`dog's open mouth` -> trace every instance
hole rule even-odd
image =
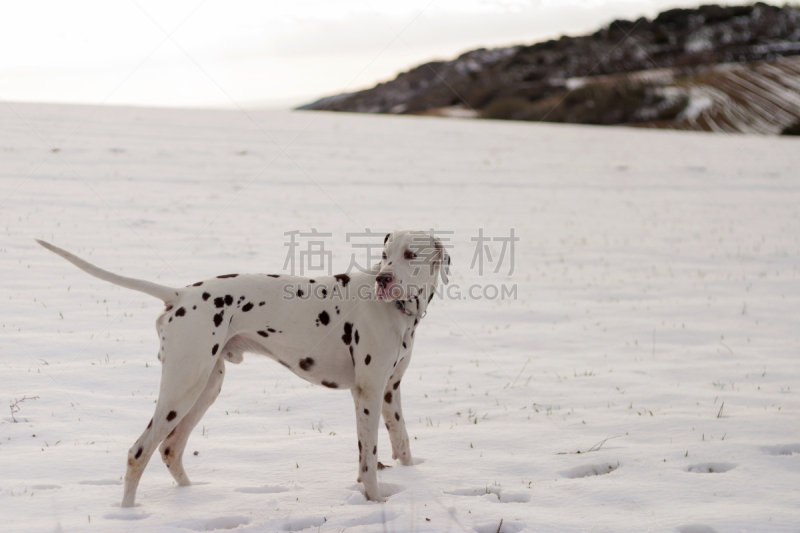
[[[398,285],[383,286],[376,284],[375,294],[378,300],[394,300],[403,299],[403,292],[402,288]]]

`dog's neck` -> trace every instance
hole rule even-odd
[[[428,306],[436,289],[435,285],[426,285],[419,295],[408,299],[398,300],[394,300],[394,304],[398,311],[410,320],[412,320],[417,324],[426,315]]]

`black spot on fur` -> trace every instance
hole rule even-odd
[[[435,294],[435,293],[432,292],[429,297],[428,299],[428,303],[430,303],[432,300]]]
[[[364,410],[364,414],[368,415],[370,414],[368,409],[365,408]]]
[[[193,310],[196,310],[197,306],[195,304],[193,307]]]
[[[165,447],[164,454],[165,456],[169,456],[170,449],[168,446],[166,449]]]
[[[272,328],[267,328],[267,331],[271,333],[275,333],[276,330]]]
[[[315,279],[310,279],[309,281],[310,283],[314,283],[316,282]]]
[[[391,234],[389,233],[387,233],[384,240],[384,243],[385,245],[388,240]]]
[[[334,278],[341,282],[344,287],[348,286],[347,285],[350,281],[350,277],[346,274],[336,274],[338,275],[334,275]]]
[[[358,444],[359,452],[363,451],[362,450],[362,444],[360,440],[359,439]]]
[[[210,294],[206,292],[205,291],[202,295],[202,299],[205,301],[207,301],[210,296]]]
[[[215,344],[212,349],[212,357],[214,354],[215,356],[217,352],[219,347],[219,344]]]
[[[264,303],[263,301],[259,303],[259,306],[263,306],[265,305],[265,301]]]
[[[365,365],[369,365],[371,361],[371,355],[368,354],[365,358],[364,363],[365,361]]]
[[[217,278],[222,279],[230,278],[234,278],[238,276],[238,274],[229,274],[227,275],[223,275],[217,276]]]
[[[171,421],[176,418],[177,414],[175,411],[170,411],[166,417],[167,422],[168,421]]]
[[[268,337],[268,333],[265,331],[257,331],[258,334],[263,337]]]
[[[225,304],[229,306],[233,304],[233,299],[231,295],[226,295],[224,299]]]
[[[272,274],[268,274],[269,277],[275,278],[279,278],[279,275]]]
[[[171,310],[172,310],[173,306],[171,305],[170,305],[166,307],[165,311],[167,312]]]
[[[384,399],[386,403],[391,403],[392,401],[392,393],[393,392],[389,391],[385,393]]]
[[[214,299],[214,303],[217,309],[218,308],[222,308],[224,305],[224,300],[222,297],[218,297]]]
[[[402,345],[405,350],[406,348],[406,344],[403,340]]]
[[[141,455],[143,451],[143,449],[144,448],[140,447],[135,455],[135,459],[138,459]]]
[[[153,418],[152,417],[147,427],[148,429],[152,427],[153,422]]]
[[[399,413],[395,412],[395,417],[396,421],[399,421],[400,419]]]
[[[373,455],[376,455],[377,453],[377,445],[375,445],[373,451]]]
[[[186,312],[185,308],[181,307],[176,311],[175,316],[180,317],[185,316]]]
[[[398,380],[398,381],[394,383],[393,388],[394,390],[398,390],[396,389],[398,388],[400,384],[400,380]]]
[[[323,297],[324,299],[327,295],[327,290],[323,288],[321,291]]]
[[[217,314],[214,315],[214,323],[216,327],[219,327],[222,322],[224,313],[224,309]]]
[[[352,341],[352,332],[353,324],[348,322],[344,323],[344,333],[342,339],[345,344],[350,345]]]
[[[355,343],[358,344],[359,344],[360,337],[358,331],[356,330],[354,334]]]
[[[326,387],[335,389],[338,388],[338,384],[324,380],[321,383],[322,385]]]
[[[301,290],[303,289],[298,288],[297,292],[297,296],[301,298],[304,294],[305,293]]]
[[[171,317],[170,317],[168,322],[172,322],[173,318]]]
[[[201,281],[199,282],[197,282],[192,285],[194,286],[200,286],[204,283]]]
[[[308,358],[301,359],[299,363],[300,368],[305,371],[308,371],[314,366],[315,362],[313,358],[307,357]]]
[[[322,311],[318,316],[318,320],[324,325],[328,325],[330,321],[330,317],[326,311]]]
[[[251,310],[254,306],[254,304],[248,302],[248,303],[243,306],[242,309],[243,312],[247,312]]]

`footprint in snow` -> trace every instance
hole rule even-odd
[[[109,520],[140,520],[148,517],[151,514],[134,508],[129,508],[127,509],[123,509],[106,514],[102,517]]]
[[[494,485],[470,489],[457,489],[450,491],[445,491],[445,494],[460,496],[480,496],[491,502],[498,503],[528,503],[530,500],[530,496],[522,492],[511,492],[502,490],[500,486]]]
[[[351,505],[365,505],[375,503],[366,499],[364,492],[364,488],[362,483],[358,483],[347,488],[355,492],[346,498],[346,502]],[[388,498],[405,490],[404,486],[397,484],[379,482],[378,486],[382,496]]]
[[[318,528],[326,522],[326,519],[321,517],[307,517],[303,518],[297,518],[286,521],[281,527],[281,530],[286,531],[299,531],[313,527]]]
[[[114,485],[122,485],[123,483],[121,480],[109,479],[107,480],[89,480],[79,481],[78,484],[87,485],[95,485],[99,486]]]
[[[782,455],[787,456],[795,454],[800,454],[800,444],[789,444],[785,445],[763,446],[760,450],[766,454],[775,456]]]
[[[477,533],[518,533],[527,527],[525,523],[498,519],[491,521],[482,521],[474,524],[474,531]]]
[[[224,516],[205,521],[203,520],[194,520],[182,527],[198,531],[231,530],[239,527],[240,526],[249,524],[250,519],[243,516]]]
[[[714,529],[708,526],[704,525],[694,524],[689,525],[681,526],[676,529],[677,533],[718,533]]]
[[[559,472],[559,474],[567,478],[574,479],[604,475],[608,474],[619,468],[620,464],[619,462],[615,463],[600,463],[583,465],[567,470]]]
[[[371,525],[384,524],[396,519],[398,515],[390,511],[380,510],[382,511],[376,511],[361,517],[343,520],[340,524],[348,528],[350,527]]]
[[[729,463],[698,463],[700,464],[691,465],[685,469],[687,472],[700,473],[724,473],[736,468],[737,465]]]
[[[259,487],[243,487],[234,489],[235,492],[254,494],[261,494],[278,493],[289,492],[290,489],[278,485],[272,486],[268,485],[264,485]]]

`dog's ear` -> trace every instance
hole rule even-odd
[[[384,245],[386,244],[391,235],[391,233],[387,233],[384,239]]]
[[[435,262],[438,272],[441,277],[443,284],[447,285],[449,283],[450,265],[451,261],[449,256],[440,240],[438,238],[434,238],[434,245],[437,252]]]

